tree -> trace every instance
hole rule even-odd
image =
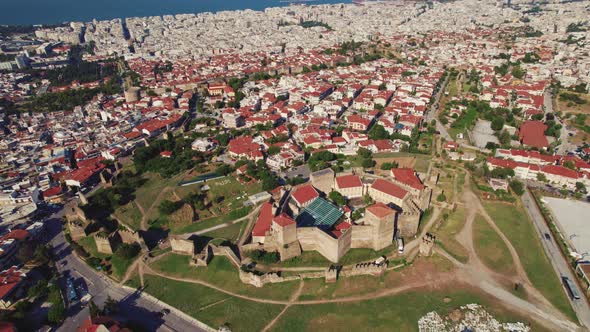
[[[537,173],[537,180],[543,182],[547,182],[547,178],[546,178],[545,174],[541,173]]]
[[[173,202],[169,200],[165,200],[160,203],[159,207],[159,211],[163,214],[168,215],[173,213],[180,208],[180,204],[176,203],[178,202]]]
[[[106,300],[103,308],[103,312],[107,315],[110,315],[118,312],[118,302],[113,299],[109,296],[108,296],[107,300]]]
[[[58,303],[54,303],[49,309],[47,318],[50,323],[55,324],[62,322],[65,318],[65,307],[63,301],[59,301]]]
[[[517,180],[512,180],[510,183],[510,187],[516,195],[520,196],[524,194],[524,187],[523,183]]]
[[[378,124],[376,125],[375,125],[369,130],[368,134],[369,138],[374,140],[389,139],[390,135],[389,134],[384,128],[384,127]]]
[[[441,192],[437,197],[437,201],[439,202],[443,202],[447,200],[445,199],[447,199],[445,194],[443,193],[445,192]]]
[[[511,137],[509,132],[507,130],[503,130],[500,134],[498,138],[501,145],[503,146],[507,146],[509,145],[511,141]]]
[[[364,203],[367,205],[373,204],[374,202],[371,196],[367,194],[363,198]]]
[[[223,164],[219,166],[215,171],[216,174],[221,176],[225,176],[229,174],[233,171],[233,169],[230,165],[226,164]]]
[[[373,159],[367,158],[368,159],[363,159],[361,165],[365,168],[369,168],[373,167],[376,163]]]
[[[89,310],[90,317],[96,317],[100,315],[100,310],[96,304],[95,305],[94,301],[90,301],[88,306]]]
[[[272,145],[274,146],[269,147],[269,149],[267,151],[268,155],[274,155],[278,154],[281,150],[280,147],[276,146]]]
[[[343,195],[336,191],[331,191],[329,195],[330,200],[332,200],[335,204],[339,206],[343,206],[346,204],[346,200]]]
[[[565,162],[564,162],[563,166],[569,169],[575,170],[576,168],[576,166],[574,162],[575,161],[569,160]]]
[[[513,177],[515,174],[514,170],[509,168],[496,168],[491,171],[491,175],[494,179],[495,178],[505,179],[509,177]]]
[[[121,244],[120,244],[115,253],[118,256],[128,260],[133,258],[137,256],[141,249],[139,245],[137,244],[131,244],[123,243]]]
[[[498,118],[493,119],[491,123],[491,127],[494,131],[498,131],[503,129],[504,125],[504,119],[500,117],[496,117]]]
[[[372,152],[369,150],[365,148],[359,148],[356,154],[362,158],[363,158],[367,159],[372,157]]]
[[[587,193],[587,190],[584,184],[580,182],[576,182],[576,189],[577,191],[582,193],[585,194]]]

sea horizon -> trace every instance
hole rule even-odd
[[[302,1],[268,0],[171,0],[163,2],[162,0],[103,0],[99,2],[89,2],[77,0],[31,0],[26,2],[13,1],[3,4],[0,13],[0,25],[43,25],[58,24],[68,22],[89,22],[95,19],[100,20],[107,20],[119,18],[155,16],[186,14],[196,14],[206,12],[215,12],[250,9],[255,10],[261,10],[272,7],[282,7],[297,3],[309,5],[351,3],[353,0],[306,0]]]

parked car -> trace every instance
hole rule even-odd
[[[549,234],[548,233],[544,233],[544,236],[546,240],[550,240],[551,239]]]

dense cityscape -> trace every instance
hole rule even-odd
[[[296,4],[257,11],[241,10],[26,26],[0,25],[0,321],[2,331],[249,331],[356,330],[437,331],[584,331],[590,328],[590,260],[590,229],[586,225],[590,211],[590,1],[535,2],[458,0],[449,2],[365,1],[343,4]]]

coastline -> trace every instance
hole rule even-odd
[[[0,14],[0,25],[52,25],[73,22],[89,22],[95,19],[100,20],[124,19],[134,17],[142,17],[189,14],[216,13],[226,11],[251,10],[262,11],[268,8],[285,7],[292,5],[325,5],[345,3],[353,3],[353,0],[292,0],[249,0],[245,1],[229,0],[222,2],[214,0],[176,0],[164,3],[158,0],[128,0],[124,1],[112,0],[106,0],[99,2],[83,2],[71,0],[58,0],[51,2],[40,0],[32,0],[28,2],[12,2],[3,5],[3,10]]]

